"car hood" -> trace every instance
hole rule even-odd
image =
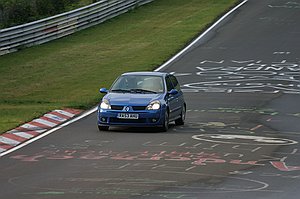
[[[127,93],[109,93],[103,98],[106,99],[110,102],[111,105],[129,105],[142,106],[146,106],[152,101],[161,99],[163,94],[145,94]]]

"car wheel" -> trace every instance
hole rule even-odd
[[[108,131],[109,130],[109,126],[102,126],[98,125],[99,132],[100,131]]]
[[[167,132],[169,127],[169,115],[167,111],[165,114],[165,116],[163,126],[161,129],[163,132]]]
[[[184,125],[186,114],[186,110],[185,106],[183,106],[181,114],[179,119],[175,120],[175,124],[178,125]]]

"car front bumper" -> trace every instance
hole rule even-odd
[[[97,113],[98,121],[98,125],[101,126],[118,126],[139,127],[161,127],[164,123],[164,112],[166,112],[162,109],[156,110],[149,110],[137,111],[127,112],[119,110],[112,110],[102,109],[98,108],[98,115]],[[121,119],[117,117],[119,113],[138,114],[138,119]]]

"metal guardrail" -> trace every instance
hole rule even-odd
[[[0,55],[3,55],[12,52],[16,51],[23,48],[41,44],[55,39],[60,38],[73,33],[80,30],[90,27],[103,22],[109,19],[124,13],[137,7],[153,1],[155,0],[103,0],[93,4],[68,12],[40,20],[29,23],[0,30]]]

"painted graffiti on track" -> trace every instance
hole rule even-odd
[[[165,171],[148,170],[151,165],[144,165],[144,169],[139,169],[139,165],[132,165],[131,168],[120,170],[112,168],[103,168],[100,170],[92,170],[79,173],[67,171],[64,178],[53,174],[48,176],[49,185],[37,184],[35,188],[39,188],[36,192],[30,191],[25,192],[24,195],[35,197],[40,196],[48,197],[52,195],[61,196],[80,196],[84,197],[89,196],[96,196],[99,198],[128,198],[129,196],[133,197],[148,198],[172,198],[195,199],[199,198],[199,194],[232,193],[267,190],[268,184],[260,181],[251,179],[244,177],[217,175],[219,174],[210,174],[195,172],[184,172],[163,170]],[[20,177],[11,180],[11,183],[18,184],[22,184],[24,179]],[[225,186],[220,183],[224,177],[228,178],[229,183]],[[126,179],[111,176],[111,172],[118,176],[132,176]],[[38,176],[33,176],[37,182],[41,180]],[[199,179],[208,181],[207,184],[200,182]],[[62,188],[58,182],[65,184]],[[163,186],[165,189],[156,189]]]
[[[9,157],[10,159],[34,164],[45,161],[65,161],[74,160],[98,162],[109,161],[121,161],[125,162],[123,166],[119,166],[121,170],[131,165],[137,163],[157,164],[161,166],[155,166],[151,169],[166,168],[176,163],[181,165],[183,171],[194,169],[204,166],[213,165],[231,165],[231,169],[247,166],[264,166],[268,165],[280,171],[291,171],[300,170],[300,166],[291,166],[286,163],[288,156],[299,156],[298,149],[294,148],[292,151],[279,153],[275,157],[263,152],[267,147],[271,147],[283,145],[295,145],[298,143],[292,140],[254,136],[226,135],[218,135],[199,135],[193,136],[194,140],[193,143],[176,143],[164,142],[158,143],[151,141],[145,142],[142,146],[147,149],[153,150],[140,151],[135,152],[131,151],[122,151],[98,150],[87,148],[79,148],[76,146],[60,149],[54,146],[50,146],[42,151],[34,154],[17,154]],[[175,147],[181,150],[168,150]],[[164,148],[160,150],[154,150],[156,148]],[[238,143],[241,139],[243,143]],[[97,167],[98,164],[92,164]]]
[[[300,94],[300,70],[299,63],[285,60],[269,63],[262,60],[232,60],[228,61],[224,60],[204,60],[199,63],[199,66],[196,66],[196,72],[192,73],[179,73],[174,75],[181,76],[196,75],[202,80],[198,82],[186,83],[182,86],[184,92],[198,92],[202,91],[207,92],[224,92],[229,93],[233,92],[242,93],[279,93],[279,92],[291,94]]]
[[[281,172],[293,172],[300,171],[300,166],[291,166],[283,161],[287,157],[274,157],[265,155],[261,155],[258,159],[253,160],[249,160],[247,153],[256,153],[262,149],[243,152],[240,148],[236,153],[223,151],[223,152],[210,151],[205,150],[201,143],[193,144],[199,152],[188,150],[189,143],[169,143],[162,141],[164,143],[156,143],[153,141],[149,141],[143,144],[143,146],[149,148],[165,146],[167,150],[134,152],[126,151],[99,151],[86,148],[78,149],[78,144],[75,146],[76,150],[71,147],[60,150],[54,146],[51,146],[47,149],[39,153],[31,155],[16,155],[9,157],[13,160],[25,161],[28,164],[38,164],[42,161],[68,161],[73,160],[71,166],[75,168],[82,165],[76,164],[76,160],[85,161],[85,171],[79,173],[71,168],[63,176],[53,173],[47,173],[47,184],[35,184],[34,188],[40,188],[36,191],[27,186],[28,191],[24,192],[23,195],[30,196],[49,196],[53,195],[70,196],[97,196],[103,198],[115,198],[132,196],[147,198],[182,198],[187,199],[194,198],[198,198],[199,194],[233,193],[262,191],[267,192],[274,192],[274,190],[269,190],[270,185],[267,181],[257,178],[253,178],[253,174],[269,179],[273,177],[282,177],[296,180],[300,179],[299,175],[294,173],[288,174],[284,174]],[[259,173],[253,170],[242,171],[238,168],[244,168],[267,167],[265,166],[273,167],[273,172],[265,173]],[[10,183],[17,185],[22,185],[27,176],[19,176],[10,179]],[[226,169],[228,173],[223,174],[209,173],[207,169],[213,167]],[[168,147],[177,145],[182,150],[174,151],[167,151]],[[31,176],[37,183],[41,181],[41,176]],[[114,161],[114,164],[103,164],[104,161]],[[226,184],[221,183],[225,177],[228,180]],[[125,179],[118,176],[131,176]],[[164,187],[164,191],[157,189],[159,187]],[[289,155],[296,155],[293,150]],[[63,188],[60,184],[64,184]]]
[[[259,136],[247,135],[219,134],[202,134],[200,135],[195,135],[194,134],[193,139],[200,140],[208,141],[209,142],[220,143],[227,144],[225,143],[232,144],[251,145],[291,145],[299,143],[297,142],[292,140],[280,138],[265,137]]]

